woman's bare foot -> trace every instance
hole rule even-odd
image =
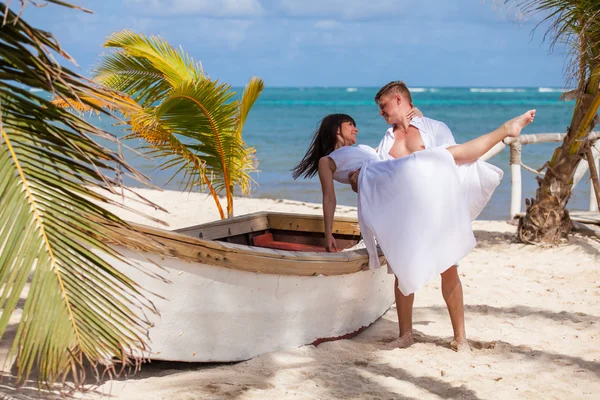
[[[522,129],[533,121],[536,113],[535,109],[529,111],[504,123],[503,126],[505,130],[507,137],[518,137]]]
[[[471,353],[471,350],[467,340],[456,340],[456,339],[451,341],[450,345],[451,349],[457,352],[462,353]]]
[[[401,348],[407,348],[411,346],[414,342],[412,333],[405,333],[404,335],[390,342],[385,346],[390,349]]]

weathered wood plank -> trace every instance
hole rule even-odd
[[[245,216],[238,217],[234,220],[225,220],[212,223],[183,228],[175,230],[175,232],[208,240],[213,240],[222,238],[232,236],[269,229],[269,225],[266,213],[258,213]]]
[[[321,275],[339,275],[357,272],[368,265],[368,255],[365,249],[345,252],[331,253],[297,252],[260,248],[197,238],[178,232],[165,230],[136,224],[132,224],[138,229],[148,235],[149,239],[156,241],[163,245],[168,256],[233,269],[272,274],[306,276]],[[272,228],[271,218],[281,225],[291,218],[295,218],[294,223],[301,229],[307,229],[311,226],[317,226],[319,217],[308,216],[293,214],[266,214]],[[341,223],[339,231],[346,234],[353,232],[359,233],[355,220],[347,218],[337,218],[336,222]],[[245,216],[243,221],[247,222],[264,213]],[[208,224],[210,228],[228,221],[219,221],[219,223]],[[380,251],[380,260],[383,266],[386,262]]]
[[[324,221],[322,215],[304,215],[300,216],[296,214],[273,213],[268,215],[269,224],[272,229],[290,230],[294,231],[309,232],[324,232]],[[353,218],[338,217],[334,219],[333,229],[333,233],[336,233],[350,235],[360,235],[360,231],[357,220]]]

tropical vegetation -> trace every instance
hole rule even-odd
[[[535,198],[526,200],[526,215],[519,220],[518,235],[523,242],[556,244],[570,232],[572,224],[566,207],[572,192],[573,178],[578,165],[585,156],[592,163],[592,142],[588,136],[597,122],[600,103],[600,4],[599,0],[504,0],[499,2],[515,4],[520,14],[527,18],[541,13],[543,17],[542,23],[549,24],[547,35],[553,38],[551,45],[567,45],[571,52],[567,85],[574,84],[575,90],[567,96],[575,99],[574,112],[565,138],[561,146],[556,149],[551,159],[546,165],[544,177],[537,180],[539,185]]]
[[[11,352],[19,383],[25,381],[34,370],[39,381],[48,385],[65,380],[81,386],[85,380],[85,371],[116,372],[115,365],[139,365],[139,356],[146,350],[148,321],[142,315],[155,311],[143,290],[125,274],[111,266],[101,253],[137,267],[114,250],[108,243],[149,250],[161,250],[134,228],[98,204],[107,203],[120,207],[109,195],[122,193],[121,178],[124,173],[144,182],[145,178],[127,163],[118,153],[99,144],[98,139],[117,141],[114,136],[92,125],[80,116],[53,104],[48,94],[64,99],[78,99],[89,108],[105,114],[99,104],[134,113],[139,106],[114,91],[103,87],[60,65],[55,58],[72,60],[51,34],[31,26],[9,8],[8,2],[0,2],[0,321],[0,336],[16,330]],[[53,5],[80,8],[59,0],[45,0]],[[16,307],[22,308],[22,315],[15,314]]]
[[[238,186],[243,194],[249,193],[252,181],[250,173],[256,170],[255,150],[244,143],[242,133],[248,113],[264,87],[263,81],[255,76],[251,78],[239,100],[233,100],[236,93],[232,91],[230,85],[210,79],[204,72],[201,65],[183,51],[172,47],[162,38],[140,34],[125,30],[108,36],[104,46],[114,51],[105,56],[93,74],[94,81],[130,96],[141,107],[132,113],[123,109],[132,133],[127,138],[144,138],[146,154],[163,160],[159,167],[174,169],[173,179],[183,171],[185,187],[189,189],[199,186],[207,186],[219,210],[221,218],[226,217],[217,194],[225,192],[227,205],[227,217],[232,217],[234,212],[233,203],[234,188]]]

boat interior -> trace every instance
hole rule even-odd
[[[198,238],[280,250],[310,252],[326,252],[324,234],[324,224],[322,216],[262,212],[175,230],[179,233]],[[339,250],[350,248],[356,245],[360,239],[360,232],[357,220],[348,218],[335,218],[333,232]]]

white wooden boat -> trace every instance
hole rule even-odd
[[[387,274],[386,265],[376,270],[362,270],[368,263],[367,251],[363,249],[333,253],[324,252],[323,220],[321,216],[274,213],[255,213],[227,220],[171,231],[147,227],[141,227],[148,236],[167,246],[170,256],[146,253],[140,254],[120,247],[121,253],[137,261],[147,269],[157,271],[155,263],[166,269],[161,274],[172,282],[167,284],[136,271],[133,277],[142,287],[163,297],[152,299],[161,316],[149,316],[153,324],[149,331],[152,359],[194,362],[246,360],[263,353],[347,337],[357,333],[377,320],[393,303],[393,275]],[[358,225],[355,219],[336,218],[334,232],[339,248],[349,248],[359,241]]]

